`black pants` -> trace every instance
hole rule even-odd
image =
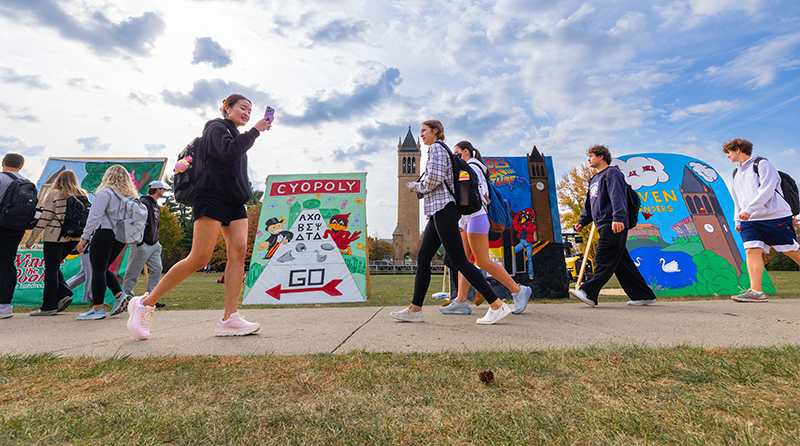
[[[93,305],[103,305],[106,287],[115,295],[122,291],[121,286],[116,276],[109,268],[125,247],[125,244],[116,241],[113,230],[109,229],[98,229],[93,235],[89,252],[90,260],[92,267],[92,293]]]
[[[417,259],[417,270],[415,278],[414,293],[412,300],[413,305],[422,306],[430,283],[431,273],[431,262],[440,245],[443,245],[452,265],[464,276],[477,291],[481,293],[489,304],[497,300],[497,296],[481,273],[466,257],[458,225],[461,215],[452,201],[429,219],[423,236]]]
[[[17,250],[25,231],[17,231],[5,228],[0,228],[0,304],[10,304],[13,298],[14,291],[17,283],[17,269],[15,265]]]
[[[587,293],[587,297],[596,302],[600,291],[614,273],[628,297],[632,300],[646,300],[655,299],[656,297],[633,262],[626,247],[627,229],[619,233],[614,233],[610,225],[598,227],[599,239],[594,264],[594,274],[579,288]]]
[[[61,264],[69,253],[73,251],[78,242],[74,241],[71,242],[43,242],[43,253],[45,265],[44,280],[44,288],[43,303],[41,309],[42,311],[53,310],[57,309],[58,301],[65,297],[74,295],[68,286],[60,269]]]

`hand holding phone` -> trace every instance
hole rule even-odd
[[[274,114],[275,110],[272,107],[268,106],[266,108],[265,114],[265,118],[267,118],[271,123],[274,119]]]

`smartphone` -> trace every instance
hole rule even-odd
[[[269,118],[270,122],[272,122],[274,118],[274,114],[275,110],[272,107],[268,106],[266,107],[265,116],[267,118]]]

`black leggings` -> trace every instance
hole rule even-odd
[[[98,229],[93,235],[89,251],[90,261],[92,268],[92,281],[91,285],[92,293],[93,305],[102,305],[104,301],[106,286],[115,296],[122,291],[120,284],[116,276],[109,268],[126,246],[126,245],[115,240],[113,229]]]
[[[53,310],[57,309],[59,300],[65,297],[74,295],[68,286],[60,269],[60,265],[64,260],[74,249],[78,242],[76,241],[70,241],[68,242],[43,242],[43,253],[45,265],[43,303],[41,307],[43,311]]]
[[[440,245],[443,245],[452,264],[486,300],[490,304],[497,300],[497,296],[481,273],[466,257],[458,225],[461,215],[454,203],[450,202],[441,210],[436,213],[429,219],[424,232],[417,260],[417,267],[412,304],[418,306],[422,306],[430,283],[431,273],[431,262]]]

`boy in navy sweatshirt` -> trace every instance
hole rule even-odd
[[[627,304],[636,306],[649,305],[656,302],[656,297],[631,259],[626,244],[628,229],[626,225],[628,212],[627,205],[627,194],[624,174],[617,168],[608,168],[612,160],[609,149],[601,144],[588,148],[589,165],[598,171],[590,180],[584,210],[574,228],[577,232],[592,221],[600,234],[594,262],[594,274],[576,290],[569,290],[570,294],[592,307],[598,306],[599,292],[614,273],[626,294],[631,299]]]

